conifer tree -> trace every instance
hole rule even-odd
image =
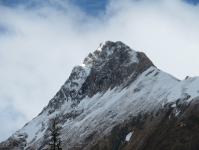
[[[61,150],[61,148],[60,147],[62,142],[59,136],[60,136],[60,130],[61,128],[57,126],[56,128],[56,123],[54,118],[53,121],[53,127],[54,128],[50,129],[51,133],[50,135],[51,137],[51,142],[47,144],[50,146],[50,150]]]

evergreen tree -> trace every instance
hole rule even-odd
[[[59,136],[60,136],[60,130],[61,128],[60,127],[56,127],[56,123],[54,118],[53,121],[53,127],[51,130],[50,128],[51,134],[50,133],[51,138],[51,142],[47,144],[50,146],[50,150],[61,150],[61,148],[60,147],[62,142]]]

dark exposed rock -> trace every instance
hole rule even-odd
[[[157,73],[153,76],[157,76],[159,73],[160,72],[155,72]]]
[[[150,71],[144,76],[147,76],[152,73],[153,73],[154,70]]]
[[[23,149],[26,145],[27,141],[26,143],[26,138],[29,136],[25,133],[21,134],[20,135],[19,133],[18,138],[14,137],[10,137],[9,139],[5,141],[0,144],[0,150],[23,150]]]
[[[92,141],[94,136],[96,133],[96,131],[94,132],[87,137],[86,137],[85,141],[87,142],[91,142]]]

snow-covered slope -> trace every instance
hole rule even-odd
[[[125,147],[125,142],[130,142],[136,131],[135,125],[139,129],[145,128],[147,131],[153,123],[144,124],[139,122],[145,117],[152,116],[158,117],[162,113],[166,114],[170,109],[176,118],[183,112],[181,105],[186,106],[196,99],[199,99],[199,77],[189,77],[182,81],[180,81],[174,77],[156,68],[144,53],[136,52],[121,42],[112,42],[108,41],[105,43],[101,43],[99,48],[94,52],[89,54],[85,59],[83,64],[74,67],[69,78],[54,97],[38,116],[32,120],[8,139],[0,144],[0,149],[42,149],[47,146],[46,144],[49,140],[49,128],[52,123],[52,119],[56,117],[57,122],[62,128],[61,132],[62,144],[63,149],[69,149],[71,150],[82,149],[86,150],[91,149],[100,149],[102,145],[109,149],[122,149],[121,142]],[[123,126],[129,125],[129,127],[123,131]],[[122,135],[116,133],[120,131],[122,127]],[[140,140],[141,147],[144,139]],[[155,123],[162,121],[157,119]],[[145,136],[140,133],[140,137]]]

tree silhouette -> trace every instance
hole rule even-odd
[[[56,128],[56,126],[55,117],[53,120],[53,128],[51,129],[50,127],[51,135],[50,133],[51,138],[51,142],[48,143],[49,147],[50,145],[50,150],[62,150],[62,148],[60,148],[62,142],[60,136],[59,138],[60,134],[60,130],[61,128],[57,126]]]

